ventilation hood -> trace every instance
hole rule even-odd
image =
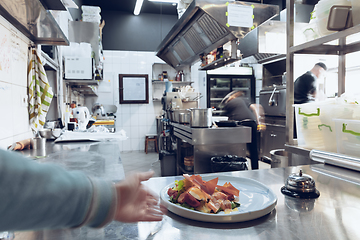
[[[199,59],[200,54],[206,54],[230,41],[234,42],[245,37],[250,31],[279,13],[279,7],[275,5],[261,4],[249,2],[214,0],[193,0],[185,12],[170,31],[159,46],[157,50],[157,56],[176,69],[181,69],[182,67],[190,65]],[[240,60],[236,55],[236,46],[235,49],[235,56],[231,53],[231,60]],[[226,64],[219,64],[220,67]],[[227,64],[232,61],[227,61]]]
[[[51,45],[70,45],[68,40],[53,17],[49,10],[66,10],[61,1],[59,0],[0,0],[0,14],[27,37],[36,44]]]
[[[261,64],[279,60],[286,57],[286,8],[280,14],[279,20],[270,20],[256,28],[239,41],[238,50],[239,48],[243,58],[241,63],[257,63]],[[309,20],[314,7],[313,5],[301,4],[295,4],[294,11],[294,18],[295,24],[294,33],[295,45],[305,41],[301,38],[304,38],[303,29],[308,26]]]

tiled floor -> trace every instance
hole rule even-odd
[[[151,169],[154,170],[154,177],[161,177],[161,168],[159,158],[159,154],[155,152],[148,152],[148,154],[147,154],[143,151],[123,151],[125,152],[121,152],[121,158],[122,160],[125,173],[127,175],[131,172],[135,171],[139,172],[140,171],[147,171]],[[260,161],[259,162],[259,168],[262,169],[266,168],[270,168],[270,165],[264,163]],[[251,166],[250,161],[248,161],[248,166]]]

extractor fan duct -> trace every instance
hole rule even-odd
[[[212,0],[193,0],[193,1],[159,46],[157,50],[157,56],[176,69],[180,69],[184,66],[188,66],[198,60],[201,54],[206,54],[229,42],[235,42],[239,39],[244,38],[246,34],[255,29],[261,24],[279,13],[279,7],[275,5],[259,4],[258,3],[234,1]],[[232,55],[231,58],[238,58]]]

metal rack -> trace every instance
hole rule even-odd
[[[293,138],[294,115],[292,106],[294,102],[294,54],[315,54],[338,55],[338,96],[345,92],[345,75],[346,71],[345,60],[345,55],[349,53],[360,51],[360,37],[352,39],[350,38],[355,36],[355,34],[360,33],[360,25],[357,25],[351,28],[325,36],[299,45],[294,46],[294,8],[295,0],[288,0],[286,5],[287,13],[286,30],[287,28],[287,39],[286,70],[287,74],[286,115],[286,141],[288,146],[297,146],[297,142]]]
[[[99,80],[76,80],[64,79],[64,82],[70,86],[72,90],[72,91],[76,91],[85,96],[98,96],[97,93],[97,88],[99,84]]]

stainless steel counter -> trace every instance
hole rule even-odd
[[[212,174],[214,177],[220,174],[254,179],[266,185],[274,191],[278,198],[277,206],[270,214],[255,220],[241,223],[221,224],[199,222],[183,218],[171,213],[167,215],[163,221],[162,227],[153,239],[169,239],[168,235],[173,239],[242,239],[302,239],[306,240],[315,239],[358,239],[360,235],[357,217],[360,213],[360,176],[357,172],[327,165],[317,164],[293,167],[269,169]],[[294,172],[299,172],[300,168],[305,173],[311,175],[316,182],[316,186],[320,193],[320,198],[309,200],[300,200],[285,196],[280,191],[288,175]],[[146,184],[157,192],[168,184],[181,177],[153,178]],[[152,231],[145,224],[137,232],[144,232]],[[138,235],[138,239],[145,239]],[[140,235],[146,236],[145,232]]]
[[[174,135],[186,141],[192,145],[200,145],[227,144],[242,144],[251,142],[251,128],[246,126],[230,127],[208,128],[193,128],[188,125],[186,125],[175,123],[171,123],[174,127]]]
[[[358,239],[360,232],[358,225],[358,217],[360,213],[360,173],[353,171],[324,164],[315,164],[295,167],[279,168],[211,174],[205,174],[211,176],[226,175],[250,178],[258,181],[266,185],[274,191],[278,198],[277,206],[271,213],[258,219],[240,223],[223,224],[199,222],[177,216],[169,212],[160,223],[150,223],[144,222],[129,224],[113,222],[103,229],[94,229],[86,228],[31,232],[15,232],[15,239],[38,240],[50,239],[55,240],[104,239],[108,240],[123,239],[171,239],[175,240],[180,239],[248,239],[327,239]],[[70,169],[82,169],[91,174],[116,180],[123,178],[123,172],[117,144],[105,142],[103,143],[96,143],[90,146],[86,144],[52,146],[55,152],[49,153],[46,158],[39,158],[38,161],[47,162],[56,162]],[[316,186],[321,194],[319,198],[311,200],[299,200],[284,196],[280,190],[289,174],[301,170],[305,173],[311,175],[316,182]],[[153,178],[143,183],[157,193],[167,185],[183,177],[169,177]],[[151,235],[152,231],[157,233]]]

